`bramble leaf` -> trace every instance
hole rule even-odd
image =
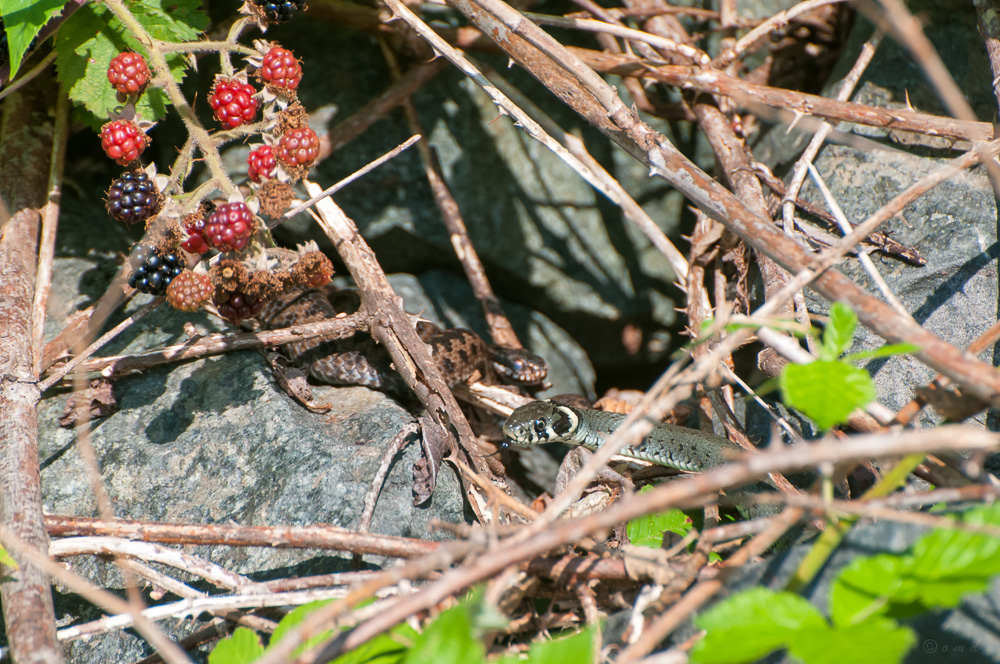
[[[278,642],[290,631],[296,627],[311,613],[328,604],[334,600],[319,600],[296,607],[285,615],[278,624],[271,637],[269,647]],[[330,638],[333,634],[332,630],[327,630],[308,639],[293,652],[298,654]]]
[[[855,560],[838,575],[831,590],[831,617],[835,624],[845,625],[880,614],[901,618],[935,608],[950,608],[956,606],[964,595],[984,590],[1000,566],[1000,538],[985,534],[939,527],[918,541],[910,553],[899,555],[886,554]],[[973,525],[1000,526],[1000,506],[994,505],[967,511],[961,522]]]
[[[65,0],[36,0],[27,4],[22,0],[0,0],[0,15],[3,19],[4,29],[6,33],[9,53],[10,73],[8,80],[13,80],[19,69],[24,56],[32,46],[32,42],[52,17],[60,13],[65,5]]]
[[[682,511],[676,508],[665,512],[645,515],[629,521],[625,527],[630,541],[633,544],[655,548],[662,546],[663,539],[665,532],[672,532],[682,537],[686,536],[693,526],[691,519]]]
[[[420,635],[415,638],[414,643],[402,661],[408,664],[421,664],[433,662],[435,664],[474,664],[484,661],[485,648],[482,642],[474,636],[471,613],[473,608],[468,602],[464,602],[440,614]]]
[[[774,651],[787,647],[796,631],[806,629],[815,630],[827,627],[827,623],[816,609],[804,598],[789,592],[779,592],[763,588],[754,588],[736,594],[722,601],[695,619],[695,625],[707,632],[705,637],[695,645],[691,653],[691,660],[703,664],[737,664],[755,661]]]
[[[875,385],[866,371],[842,361],[818,360],[805,365],[789,364],[778,378],[785,403],[795,408],[813,420],[823,431],[846,421],[853,409],[863,407],[877,397]]]
[[[57,69],[60,80],[74,102],[82,104],[93,116],[93,123],[98,127],[112,116],[121,105],[106,78],[107,67],[112,58],[124,50],[136,51],[148,58],[148,50],[107,9],[95,3],[88,3],[79,9],[61,26],[57,36]],[[196,39],[207,23],[207,17],[198,7],[198,0],[171,0],[168,7],[160,0],[139,0],[128,4],[132,14],[152,37],[165,41],[181,42]],[[164,91],[151,86],[139,98],[135,108],[143,119],[156,121],[164,117],[167,101]],[[178,82],[183,78],[188,63],[182,54],[172,54],[166,59],[173,79]]]
[[[900,662],[915,642],[915,635],[910,629],[900,626],[894,621],[882,617],[846,627],[825,627],[817,629],[805,629],[794,633],[788,648],[790,654],[809,664],[842,664],[847,661],[856,664],[896,664]]]
[[[264,652],[264,648],[259,637],[254,631],[244,627],[238,627],[231,636],[219,641],[209,655],[208,660],[209,664],[250,664],[261,656]]]

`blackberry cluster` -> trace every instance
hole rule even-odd
[[[253,4],[259,9],[268,20],[276,22],[285,22],[291,19],[295,13],[306,9],[306,0],[253,0]]]
[[[160,251],[154,247],[146,245],[138,245],[130,256],[132,271],[128,279],[129,286],[141,292],[156,295],[163,295],[171,281],[184,270],[184,262],[175,254],[161,255]]]
[[[144,170],[133,170],[125,173],[113,182],[107,193],[106,208],[110,216],[116,220],[128,224],[143,221],[151,217],[159,211],[161,203],[161,198],[155,184]]]

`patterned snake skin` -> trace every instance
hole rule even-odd
[[[416,325],[419,336],[430,348],[432,356],[450,387],[466,382],[477,374],[482,382],[491,383],[502,377],[508,381],[531,385],[541,383],[548,372],[544,360],[526,351],[505,349],[489,346],[474,332],[461,328],[442,330],[431,323],[421,322]],[[405,383],[392,368],[389,353],[367,335],[357,335],[353,338],[333,341],[314,339],[286,344],[283,348],[293,361],[304,368],[318,381],[336,385],[361,385],[384,391],[398,393],[406,391]],[[258,318],[264,328],[275,329],[333,318],[339,310],[351,312],[358,309],[358,295],[352,291],[335,291],[328,293],[319,289],[311,289],[287,294],[265,306]]]

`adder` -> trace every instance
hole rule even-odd
[[[541,358],[525,350],[502,348],[490,345],[472,331],[462,328],[443,330],[425,320],[417,323],[418,334],[430,348],[432,357],[451,388],[476,376],[485,384],[501,381],[538,386],[547,376],[547,366]],[[407,388],[397,372],[393,370],[389,353],[365,334],[352,338],[332,341],[312,339],[286,344],[283,348],[293,362],[307,370],[315,380],[334,385],[360,385],[395,394],[405,394]],[[338,311],[330,297],[343,299],[346,306],[338,307],[349,313],[358,309],[356,292],[344,290],[307,289],[286,294],[267,304],[257,318],[263,327],[273,329],[334,318]]]

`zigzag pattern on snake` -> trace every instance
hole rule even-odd
[[[495,383],[500,376],[509,381],[532,385],[543,382],[547,372],[545,361],[526,351],[496,348],[487,344],[474,332],[461,328],[442,330],[431,323],[422,321],[417,324],[418,334],[429,347],[433,358],[451,388],[477,375],[482,382]],[[305,368],[315,380],[336,385],[361,385],[388,392],[401,393],[406,391],[406,386],[392,365],[388,352],[366,335],[355,335],[354,338],[335,340],[312,339],[286,344],[283,348],[293,362]],[[310,289],[286,294],[267,304],[258,318],[264,328],[275,329],[333,318],[339,311],[355,312],[360,304],[355,291]]]

